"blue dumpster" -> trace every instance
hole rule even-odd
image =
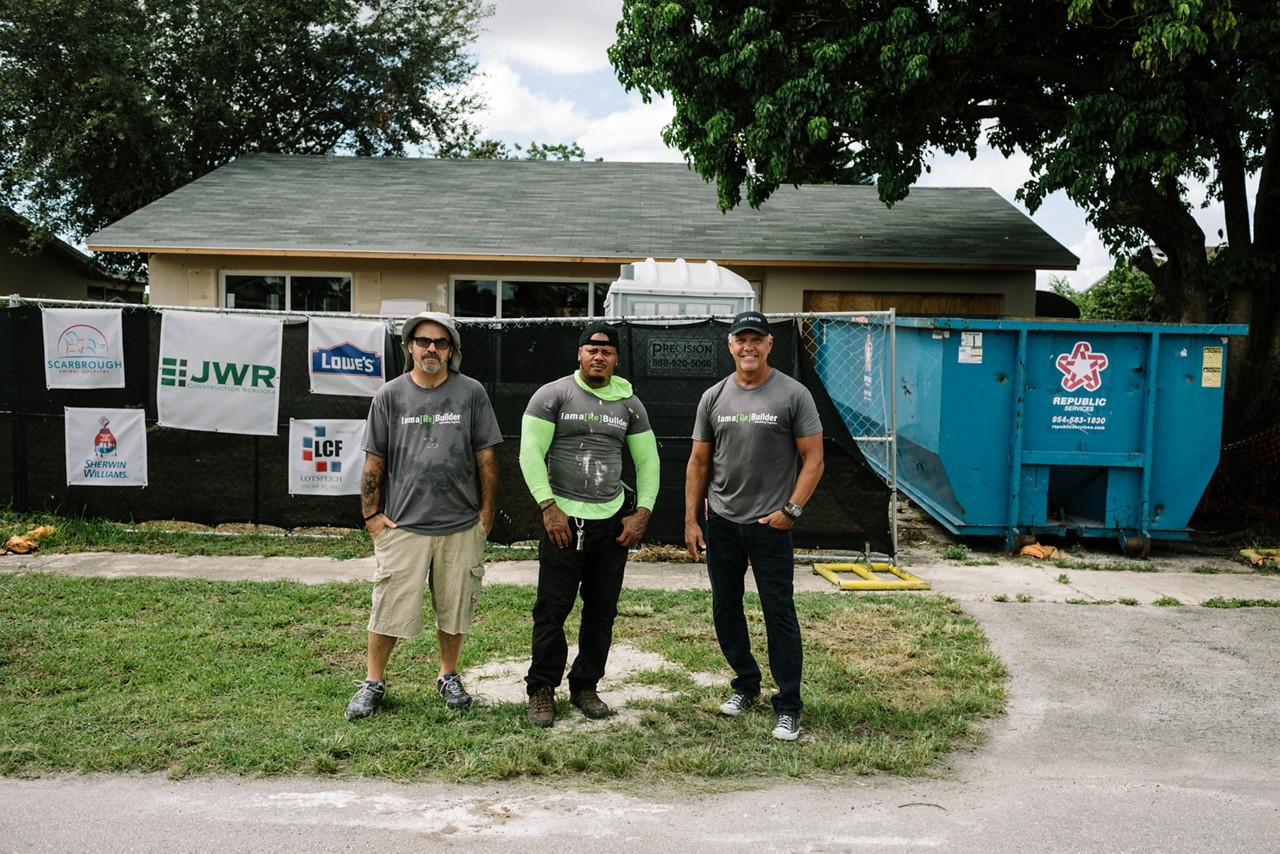
[[[960,318],[897,318],[891,345],[857,335],[857,327],[832,320],[815,320],[816,369],[845,418],[866,420],[867,386],[881,382],[894,396],[898,487],[956,535],[1001,535],[1011,549],[1020,538],[1046,533],[1116,538],[1126,552],[1146,555],[1152,539],[1180,539],[1189,536],[1188,522],[1218,462],[1228,337],[1247,333],[1243,325],[1185,325],[1038,320],[980,320]],[[874,346],[895,348],[893,354],[866,354],[867,377],[840,376],[834,367]],[[885,476],[889,474],[886,454],[866,453],[869,462]]]

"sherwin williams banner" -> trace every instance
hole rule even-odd
[[[319,394],[373,396],[384,380],[384,352],[386,334],[384,325],[380,321],[336,318],[313,318],[309,320],[308,358],[312,393]]]
[[[46,308],[42,310],[46,388],[125,388],[122,322],[120,309],[64,309]]]
[[[176,311],[164,311],[161,327],[157,395],[159,425],[179,429],[259,435],[277,435],[282,322],[276,319]]]
[[[359,495],[364,456],[361,446],[366,422],[362,420],[306,420],[290,419],[289,493],[295,495]]]
[[[67,484],[95,486],[147,486],[147,454],[145,412],[139,409],[106,409],[65,407],[64,411]]]

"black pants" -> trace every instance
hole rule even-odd
[[[567,548],[558,548],[544,531],[540,540],[538,590],[533,610],[532,661],[526,679],[529,694],[539,687],[558,687],[567,663],[568,647],[563,626],[580,593],[583,604],[578,639],[578,654],[569,673],[569,690],[595,689],[605,672],[625,569],[627,549],[615,542],[622,529],[620,512],[611,518],[599,520],[570,519],[571,541]],[[584,549],[577,552],[577,523],[583,522]]]

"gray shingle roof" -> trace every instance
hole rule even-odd
[[[713,187],[680,163],[501,161],[256,155],[242,157],[92,235],[87,244],[94,250],[185,251],[330,254],[379,257],[496,257],[631,260],[649,257],[732,262],[921,265],[1074,269],[1079,259],[1008,202],[988,188],[920,188],[888,210],[870,186],[781,187],[758,211],[743,206],[721,214]]]

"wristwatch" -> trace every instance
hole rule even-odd
[[[788,502],[784,506],[782,513],[794,521],[800,518],[803,512],[803,506]]]

